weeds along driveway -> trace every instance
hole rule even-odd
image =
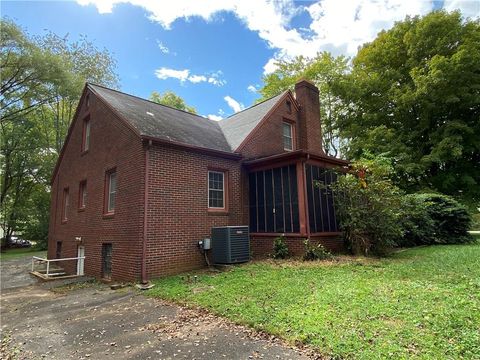
[[[92,284],[87,287],[76,286],[72,289],[48,290],[39,285],[32,285],[1,290],[1,325],[4,342],[10,335],[9,352],[18,352],[18,359],[205,359],[307,359],[306,355],[276,342],[258,338],[247,329],[235,326],[211,315],[167,304],[152,298],[147,298],[130,288],[115,291],[104,285]],[[2,263],[2,272],[6,264]]]

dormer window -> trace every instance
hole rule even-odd
[[[284,150],[288,151],[292,151],[293,149],[293,126],[291,123],[287,122],[283,122],[283,138]]]

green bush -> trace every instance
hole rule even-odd
[[[403,197],[403,212],[404,214],[401,219],[401,224],[403,228],[403,236],[397,240],[397,246],[408,247],[432,244],[435,243],[435,221],[432,219],[428,210],[429,203],[420,200],[419,194],[410,194]]]
[[[426,193],[421,194],[413,194],[405,196],[405,215],[402,224],[405,229],[405,233],[399,245],[411,246],[435,244],[449,244],[470,242],[472,239],[468,232],[470,228],[472,220],[470,215],[467,209],[453,198],[442,194]]]
[[[322,245],[321,244],[313,245],[310,243],[309,239],[305,239],[303,242],[305,248],[303,258],[304,261],[308,261],[321,260],[328,259],[332,258],[332,254]]]
[[[273,252],[272,257],[275,259],[284,259],[288,257],[289,256],[289,252],[285,236],[282,235],[274,239],[273,246]]]
[[[351,164],[352,172],[338,178],[337,182],[329,187],[333,190],[336,207],[336,213],[347,246],[354,254],[375,255],[384,255],[396,244],[398,239],[403,235],[403,229],[400,220],[402,216],[402,194],[398,187],[394,186],[390,180],[392,170],[388,159],[382,158],[363,160]]]

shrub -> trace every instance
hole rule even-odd
[[[398,187],[394,186],[389,179],[393,172],[388,159],[381,158],[370,160],[363,160],[356,162],[351,165],[353,172],[339,177],[336,183],[330,186],[333,191],[336,204],[336,213],[347,246],[354,254],[375,255],[385,255],[390,248],[394,246],[403,233],[403,229],[400,220],[402,216],[402,194]]]
[[[273,253],[272,257],[275,259],[284,259],[288,257],[289,256],[289,252],[285,236],[282,235],[274,239],[273,246]]]
[[[463,243],[471,241],[472,239],[468,232],[470,228],[472,220],[470,215],[465,207],[451,197],[441,194],[426,193],[422,194],[413,194],[405,196],[406,212],[403,222],[405,233],[403,238],[401,244],[411,246],[427,244],[444,244]]]
[[[328,259],[332,258],[332,254],[322,245],[321,244],[313,245],[310,242],[308,238],[303,241],[305,249],[303,257],[303,260],[306,261],[321,260]]]
[[[404,231],[403,235],[397,242],[397,246],[410,247],[431,244],[435,243],[435,222],[431,217],[428,210],[428,203],[421,201],[418,194],[412,194],[408,195],[405,195],[403,199],[403,209],[404,215],[401,219],[401,224]]]

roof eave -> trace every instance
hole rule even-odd
[[[244,157],[241,154],[233,152],[229,152],[215,149],[207,148],[175,141],[160,138],[146,135],[141,135],[142,140],[151,141],[154,143],[185,149],[194,152],[201,153],[214,156],[217,156],[229,159],[240,160]]]

